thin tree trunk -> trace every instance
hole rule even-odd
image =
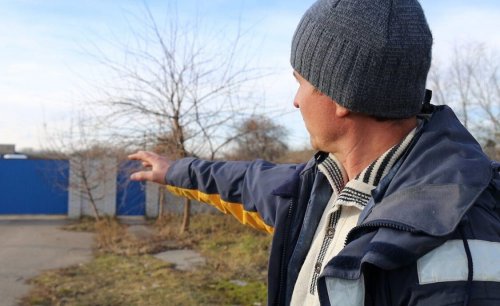
[[[160,220],[163,218],[164,214],[164,206],[165,192],[165,188],[162,186],[160,186],[159,189],[159,197],[158,204],[159,206],[157,219]]]
[[[186,198],[184,201],[184,212],[183,221],[181,226],[180,233],[182,234],[188,231],[189,231],[190,217],[191,204],[191,200]]]
[[[81,171],[82,169],[82,178],[84,185],[85,191],[88,197],[92,207],[95,219],[98,221],[100,220],[100,216],[97,207],[96,201],[94,200],[93,193],[90,187],[89,182],[87,175],[86,169],[84,169],[85,165],[83,165]]]

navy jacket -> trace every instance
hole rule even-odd
[[[490,161],[484,154],[479,145],[460,123],[449,107],[439,106],[420,128],[410,148],[372,193],[372,198],[362,213],[357,226],[349,234],[344,249],[329,261],[318,281],[318,291],[322,305],[500,305],[500,166]],[[177,194],[212,204],[224,212],[232,214],[243,223],[274,234],[269,264],[268,305],[289,305],[295,283],[324,209],[333,191],[322,173],[317,170],[317,162],[326,155],[320,152],[309,163],[298,165],[275,165],[261,160],[250,162],[212,162],[189,158],[177,161],[170,168],[166,176],[167,188]]]

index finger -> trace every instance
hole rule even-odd
[[[151,160],[156,156],[153,153],[145,151],[138,151],[138,152],[128,155],[128,159],[133,160],[139,160],[144,162],[151,163]]]

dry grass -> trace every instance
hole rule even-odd
[[[103,254],[108,254],[123,255],[127,256],[134,255],[155,254],[170,249],[175,249],[179,247],[175,241],[165,240],[157,231],[146,238],[144,237],[136,237],[127,231],[127,226],[121,224],[115,219],[103,219],[95,223],[96,233],[95,239],[96,243],[96,252]]]
[[[95,219],[90,217],[84,217],[82,218],[62,227],[62,229],[70,231],[83,232],[95,232]]]
[[[164,305],[164,301],[170,301],[176,305],[192,305],[194,301],[185,293],[180,282],[176,281],[178,272],[172,269],[170,265],[148,256],[134,256],[126,257],[110,254],[99,256],[89,264],[48,272],[36,278],[32,283],[36,286],[29,298],[25,299],[22,305]],[[164,284],[168,284],[168,290],[163,290]]]
[[[95,232],[95,251],[99,253],[123,255],[131,255],[154,254],[169,249],[175,249],[180,247],[175,241],[166,241],[163,236],[156,229],[159,227],[154,227],[156,231],[151,236],[146,239],[141,239],[144,237],[136,237],[127,231],[127,225],[121,224],[116,218],[104,217],[98,220],[89,217],[85,217],[76,222],[62,227],[65,230],[72,231]]]
[[[179,236],[180,220],[178,216],[167,216],[160,221],[150,225],[155,229],[148,239],[139,239],[128,233],[126,226],[119,224],[115,219],[104,219],[94,224],[96,235],[95,259],[88,264],[47,272],[32,280],[34,288],[23,301],[22,305],[184,305],[256,305],[265,304],[266,294],[266,271],[270,240],[270,236],[242,226],[230,217],[218,215],[195,215],[192,219],[190,232]],[[190,248],[201,253],[206,259],[206,265],[192,272],[176,271],[173,266],[149,255],[165,249]]]

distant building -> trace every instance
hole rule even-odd
[[[15,145],[13,144],[0,144],[0,155],[11,154],[15,154]]]
[[[0,144],[0,159],[27,159],[30,157],[27,155],[22,153],[16,152],[14,144]]]

